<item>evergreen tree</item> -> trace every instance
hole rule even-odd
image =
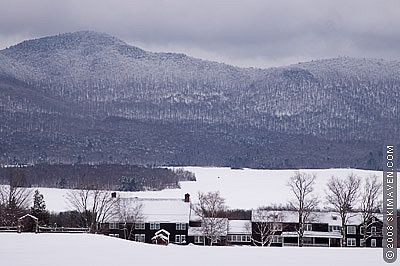
[[[37,189],[34,194],[34,201],[33,206],[31,209],[31,214],[36,217],[38,218],[40,224],[48,224],[49,220],[49,213],[46,209],[46,205],[44,200],[44,196],[42,194],[41,195]]]

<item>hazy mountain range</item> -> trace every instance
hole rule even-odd
[[[243,68],[197,59],[182,54],[147,52],[106,34],[86,31],[82,31],[26,41],[0,51],[0,163],[27,162],[102,162],[167,165],[211,165],[241,167],[289,168],[296,167],[353,167],[377,169],[381,166],[381,147],[384,141],[393,138],[395,143],[399,143],[400,118],[399,113],[400,62],[375,59],[363,59],[343,57],[309,62],[269,69]]]

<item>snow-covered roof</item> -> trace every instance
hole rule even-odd
[[[38,218],[30,214],[26,214],[21,217],[17,219],[19,220],[22,220],[26,218],[27,217],[29,217],[35,220],[38,220]]]
[[[363,223],[363,217],[361,213],[351,213],[350,215],[349,213],[347,225],[359,225]],[[377,218],[378,220],[383,221],[383,214],[379,213],[375,213],[377,214],[373,214],[373,217]]]
[[[256,210],[252,210],[252,221],[255,222],[262,222],[260,221],[269,222],[294,223],[298,223],[298,213],[295,211],[288,211]],[[307,222],[312,223],[324,223],[333,226],[341,226],[341,219],[339,214],[335,212],[312,212],[309,216]],[[362,222],[362,217],[361,213],[350,213],[347,225],[360,225]],[[373,215],[380,220],[382,219],[382,214],[377,213]]]
[[[218,221],[218,226],[220,229],[220,236],[226,236],[228,233],[228,219],[226,218],[205,218],[202,222],[203,226],[205,224],[213,224],[215,227],[215,221]],[[204,234],[203,227],[189,227],[188,230],[188,236],[203,236]]]
[[[249,220],[229,220],[228,223],[228,234],[250,234],[252,233],[251,226],[251,221]]]
[[[173,223],[188,223],[190,215],[190,203],[186,202],[182,199],[177,199],[175,198],[169,199],[141,198],[120,198],[119,203],[121,208],[135,208],[135,206],[142,205],[140,213],[143,218],[143,222]],[[120,213],[109,219],[110,222],[122,221],[120,220]]]
[[[168,230],[163,229],[161,229],[154,234],[156,235],[164,234],[168,236],[171,234],[167,231]]]
[[[160,234],[158,235],[156,235],[151,238],[151,240],[154,240],[160,238],[164,240],[165,241],[169,241],[169,238],[167,236]]]

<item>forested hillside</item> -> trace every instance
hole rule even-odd
[[[66,165],[59,165],[40,164],[36,165],[5,167],[0,167],[0,184],[12,184],[19,187],[47,187],[77,189],[99,189],[127,191],[161,190],[167,188],[179,188],[179,181],[195,181],[195,176],[191,173],[180,169],[174,170],[163,168],[157,168],[126,165],[107,164],[91,165],[84,164]]]
[[[172,165],[210,165],[240,167],[281,168],[312,167],[352,167],[377,169],[381,167],[381,145],[384,140],[392,139],[398,144],[399,123],[400,63],[376,59],[334,58],[269,69],[241,68],[193,58],[182,54],[147,52],[106,34],[91,32],[75,32],[23,42],[0,52],[0,160],[4,163],[36,163],[41,162],[62,163],[91,162]]]

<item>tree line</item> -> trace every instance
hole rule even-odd
[[[179,169],[174,170],[163,168],[131,165],[111,164],[100,164],[96,165],[84,164],[39,164],[35,165],[26,165],[11,167],[0,167],[0,184],[7,184],[18,174],[18,186],[29,187],[48,187],[72,189],[78,189],[84,187],[89,183],[95,183],[103,189],[113,190],[128,191],[159,190],[167,188],[178,188],[180,181],[194,181],[195,177],[193,173]]]

